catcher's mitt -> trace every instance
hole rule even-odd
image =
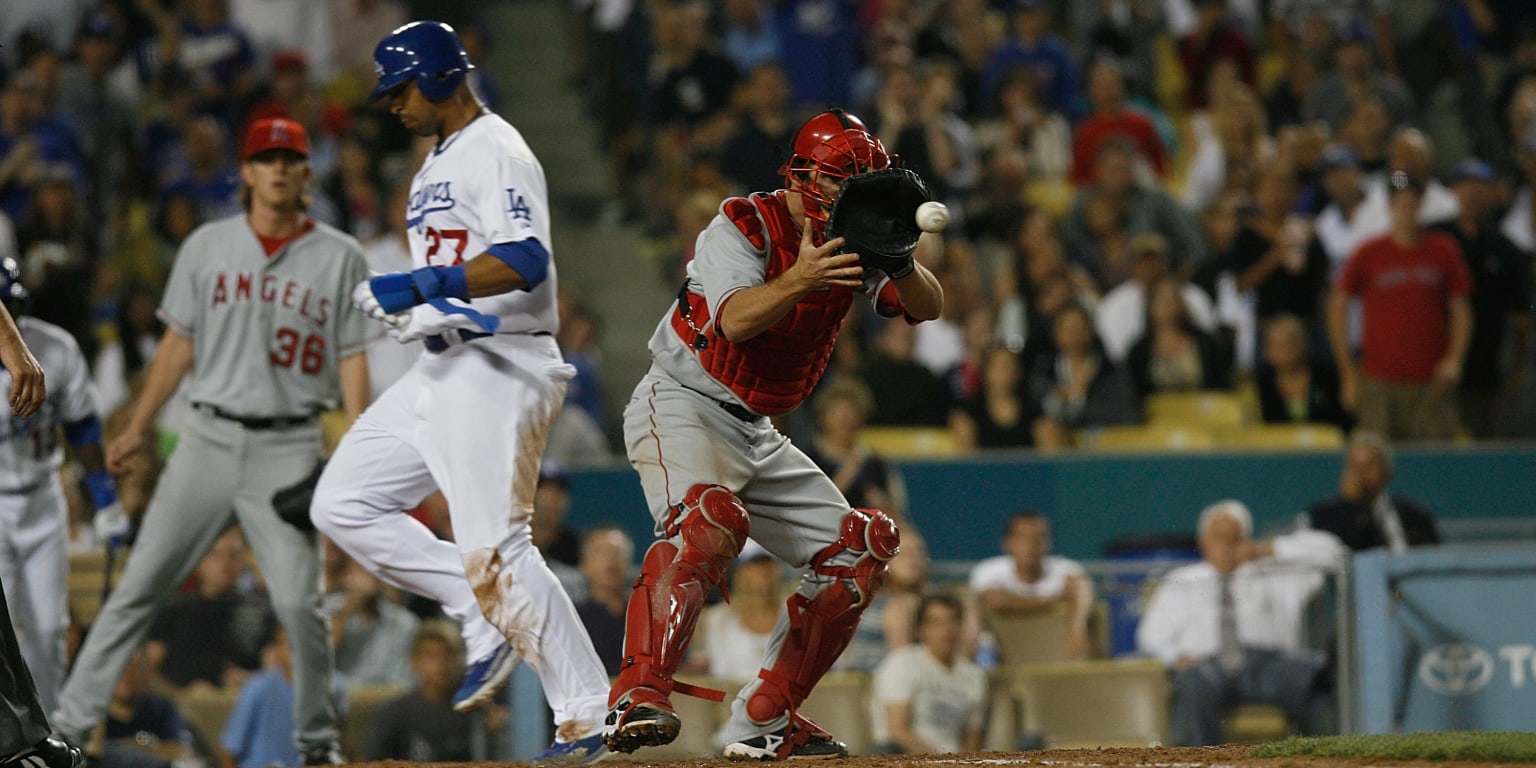
[[[900,167],[854,175],[843,181],[827,224],[827,238],[845,237],[841,252],[859,254],[861,267],[881,270],[893,278],[904,277],[914,269],[913,252],[922,233],[915,220],[917,208],[932,198],[925,184],[915,172]]]
[[[310,517],[310,509],[314,492],[325,466],[325,461],[320,461],[311,473],[298,482],[275,491],[272,498],[272,504],[275,511],[282,520],[302,531],[314,531],[315,529]]]

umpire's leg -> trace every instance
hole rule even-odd
[[[3,589],[0,589],[0,757],[11,755],[26,749],[48,737],[50,728],[31,675],[22,657]]]

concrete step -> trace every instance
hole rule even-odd
[[[555,252],[562,286],[574,288],[602,320],[601,353],[610,436],[618,437],[618,419],[634,385],[650,365],[646,343],[677,287],[662,280],[658,269],[643,257],[644,239],[636,227],[600,223],[601,213],[609,198],[609,179],[597,123],[586,114],[586,94],[568,78],[573,68],[568,4],[561,0],[507,0],[484,7],[484,13],[496,35],[496,46],[489,63],[504,96],[503,115],[519,129],[541,160],[549,184]]]

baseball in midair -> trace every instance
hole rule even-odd
[[[916,223],[923,232],[932,233],[942,232],[948,225],[950,218],[947,207],[942,203],[930,201],[922,203],[918,208],[915,215]]]

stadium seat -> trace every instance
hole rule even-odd
[[[1086,448],[1104,451],[1195,451],[1212,449],[1218,444],[1214,431],[1206,427],[1190,426],[1172,426],[1164,424],[1150,424],[1143,426],[1129,426],[1107,427],[1080,433],[1080,443]]]
[[[863,672],[849,670],[831,672],[820,681],[798,711],[825,729],[847,745],[851,754],[868,754],[872,745],[871,722],[872,713],[869,701],[869,677]]]
[[[1224,446],[1238,448],[1278,450],[1319,450],[1336,451],[1344,446],[1345,434],[1336,426],[1324,424],[1264,424],[1223,430],[1218,433],[1220,443]]]
[[[206,757],[217,757],[221,748],[221,736],[239,696],[239,688],[219,688],[215,689],[192,689],[178,693],[175,697],[176,704],[193,735],[196,750]]]
[[[1235,707],[1222,718],[1222,740],[1226,743],[1249,744],[1276,740],[1287,737],[1290,731],[1289,721],[1283,709],[1271,704],[1241,704]]]
[[[1169,719],[1169,679],[1161,663],[1154,659],[1121,659],[1021,665],[1015,672],[1015,689],[1023,708],[1025,731],[1040,736],[1049,748],[1078,748],[1158,745],[1164,741]]]
[[[981,616],[983,623],[996,637],[1001,662],[1008,665],[1031,663],[1066,661],[1065,643],[1071,622],[1069,606],[1059,604],[1048,610],[1025,613],[996,613],[982,609]]]
[[[960,453],[953,436],[948,429],[940,427],[864,427],[859,434],[859,439],[875,453],[884,458],[915,458],[952,456]]]
[[[990,670],[988,676],[988,700],[982,747],[983,751],[1016,751],[1020,748],[1021,724],[1020,706],[1013,684],[1013,675],[1018,667],[1003,665]]]
[[[1178,426],[1202,426],[1214,428],[1233,428],[1242,426],[1247,420],[1242,398],[1233,392],[1219,391],[1193,391],[1189,392],[1161,392],[1148,395],[1143,401],[1148,424]]]
[[[340,745],[344,756],[353,761],[360,762],[364,759],[363,750],[374,714],[383,705],[403,694],[406,689],[395,685],[370,685],[357,687],[347,691],[347,704],[340,730]]]
[[[67,589],[68,612],[72,623],[83,630],[93,622],[103,605],[106,574],[106,557],[104,551],[97,550],[91,552],[72,554],[69,559]],[[118,553],[113,564],[112,583],[116,585],[130,553],[124,551]]]
[[[1074,201],[1076,190],[1066,177],[1037,177],[1026,183],[1025,200],[1030,205],[1047,211],[1058,218],[1066,215]]]

